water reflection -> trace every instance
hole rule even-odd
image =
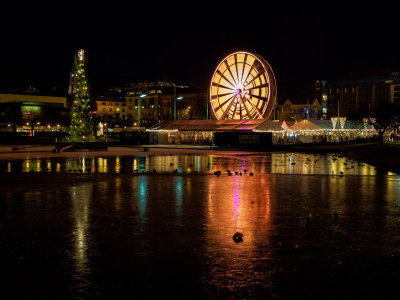
[[[175,187],[176,195],[176,212],[177,216],[181,216],[182,212],[183,194],[183,178],[180,176],[176,178],[176,183]]]
[[[139,177],[138,182],[138,188],[137,186],[138,193],[138,197],[139,213],[143,220],[146,215],[147,199],[148,186],[147,188],[148,181],[148,178],[144,177]]]
[[[35,172],[100,173],[135,173],[139,174],[156,172],[161,173],[189,174],[198,173],[212,173],[216,171],[220,171],[227,175],[227,170],[234,172],[246,172],[276,174],[325,174],[341,176],[346,175],[378,175],[378,170],[373,166],[333,154],[326,155],[297,153],[278,153],[274,152],[261,155],[245,155],[239,154],[229,155],[150,155],[83,158],[64,158],[28,159],[17,161],[0,161],[0,172],[6,173],[21,172]]]
[[[70,189],[70,195],[72,206],[71,214],[74,221],[73,235],[73,239],[75,247],[73,258],[75,262],[76,270],[75,276],[77,280],[82,280],[82,277],[89,275],[90,271],[87,252],[88,252],[89,226],[90,217],[89,219],[90,203],[92,199],[91,185],[81,185],[79,186],[72,186]]]
[[[266,285],[272,281],[268,276],[268,270],[273,266],[268,266],[268,262],[271,258],[270,242],[271,224],[270,208],[271,204],[271,177],[267,175],[260,177],[236,177],[222,183],[218,180],[210,181],[208,188],[208,201],[206,215],[206,230],[205,234],[207,243],[206,250],[207,259],[212,260],[213,264],[208,280],[215,286],[233,291],[239,288],[246,289],[259,284]],[[232,238],[236,231],[242,233],[244,242],[236,245]],[[261,264],[265,267],[261,273],[258,269]]]
[[[280,162],[282,168],[296,172],[305,168],[298,165],[306,162],[329,173],[333,157],[323,163],[311,162],[312,155],[300,157],[292,155],[293,166],[288,164],[290,156],[282,156],[277,160],[270,156],[250,157],[246,156],[228,157],[187,157],[186,161],[178,157],[161,157],[163,166],[171,162],[185,166],[192,163],[195,170],[204,163],[215,169],[236,166],[243,169],[265,171],[249,176],[163,176],[98,176],[90,183],[62,183],[63,176],[53,176],[45,186],[27,182],[24,188],[30,191],[0,191],[1,240],[0,248],[4,262],[3,271],[19,285],[34,281],[31,298],[46,294],[48,286],[57,285],[60,298],[112,298],[114,292],[125,293],[124,297],[136,297],[139,290],[145,294],[161,290],[167,294],[176,295],[177,291],[186,298],[202,294],[207,300],[219,297],[248,299],[269,298],[288,299],[287,291],[303,295],[323,283],[332,291],[337,291],[337,282],[344,276],[342,284],[352,286],[355,278],[366,280],[363,284],[374,288],[373,293],[384,298],[388,287],[397,292],[398,275],[387,277],[398,273],[398,247],[399,235],[400,176],[295,176],[280,174],[265,174],[274,162]],[[156,158],[143,156],[129,159],[129,168],[151,165]],[[78,161],[79,168],[86,170],[99,166],[106,159]],[[384,290],[379,288],[371,274],[375,274],[387,283]],[[235,243],[232,238],[235,232],[243,233],[243,243]],[[351,161],[335,159],[335,164],[351,168]],[[306,221],[310,213],[314,217],[308,227]],[[124,158],[120,157],[121,174],[124,168]],[[113,165],[108,157],[107,168]],[[59,161],[63,169],[67,162]],[[30,166],[38,166],[35,160]],[[52,171],[55,163],[51,161]],[[43,276],[47,284],[43,285]]]

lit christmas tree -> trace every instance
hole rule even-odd
[[[80,49],[75,56],[73,68],[71,74],[70,85],[68,93],[73,95],[73,99],[71,111],[71,121],[69,129],[69,136],[71,141],[94,141],[95,138],[94,133],[93,114],[95,113],[95,104],[91,99],[89,94],[87,74],[85,68],[85,61],[84,50]]]

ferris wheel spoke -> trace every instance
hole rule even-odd
[[[248,55],[246,54],[245,53],[244,60],[242,69],[241,80],[242,78],[241,82],[242,86],[244,84],[243,77],[244,77],[244,73],[247,60]]]
[[[247,113],[249,120],[250,118],[250,112],[246,104],[246,101],[244,100],[248,100],[244,97],[243,98],[242,96],[241,101]]]
[[[242,83],[246,82],[248,78],[253,70],[257,70],[256,64],[257,66],[257,60],[255,60],[251,66],[249,71],[245,79],[245,80],[242,81]]]
[[[253,77],[251,81],[247,83],[249,84],[245,85],[248,86],[257,79],[261,77],[261,76],[265,74],[263,72],[259,72],[255,77]]]
[[[268,97],[261,96],[257,95],[251,95],[251,96],[256,98],[265,102],[268,102],[269,98],[268,100]]]
[[[229,81],[229,79],[219,70],[218,69],[216,73],[218,74],[224,79],[225,79],[234,89],[236,85],[234,83],[233,85],[231,81]],[[233,76],[232,77],[234,80]]]
[[[232,106],[235,102],[234,99],[232,99],[228,106],[228,107],[224,112],[221,117],[221,119],[224,119],[226,115],[227,115],[230,110]],[[231,98],[233,98],[237,96],[238,95],[233,95],[235,96]]]
[[[215,112],[216,112],[224,106],[236,96],[236,94],[234,95],[233,96],[229,98],[218,106],[215,110]]]
[[[234,108],[232,112],[232,119],[234,119],[234,115],[235,115],[237,109],[240,102],[235,102],[234,104]]]
[[[235,92],[231,92],[229,93],[214,95],[210,98],[213,100],[214,100],[218,98],[219,98],[233,94]]]
[[[262,84],[258,86],[256,86],[246,89],[247,91],[256,89],[265,87],[269,87],[269,83],[264,83],[266,84]]]
[[[229,87],[228,87],[219,83],[214,82],[213,81],[212,86],[219,87],[226,89],[233,90],[233,91],[236,89]]]
[[[246,97],[244,98],[248,101],[245,101],[250,104],[255,110],[260,117],[261,118],[262,118],[262,114],[260,110],[253,104],[251,100]]]
[[[227,60],[225,60],[224,63],[229,73],[235,84],[235,85],[230,84],[234,87],[238,85],[233,75],[230,67],[227,62]]]
[[[239,84],[240,82],[239,73],[238,69],[239,69],[237,57],[237,54],[234,55],[235,66],[237,79],[237,83]]]

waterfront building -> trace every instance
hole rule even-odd
[[[318,100],[322,107],[321,106],[322,113],[321,117],[323,120],[327,119],[328,113],[328,98],[327,85],[327,81],[323,80],[315,80],[315,91],[314,96],[313,98]]]
[[[193,85],[180,85],[173,83],[157,81],[159,82],[151,82],[132,84],[126,89],[125,93],[126,113],[134,120],[132,125],[137,128],[142,127],[147,128],[159,122],[166,120],[193,120],[206,119],[208,110],[207,103],[207,93],[198,88]]]
[[[99,92],[94,92],[92,96],[96,102],[96,110],[99,121],[108,124],[108,126],[113,127],[116,125],[120,126],[124,125],[125,126],[129,119],[131,122],[131,116],[128,115],[126,107],[125,98],[123,94],[120,90],[112,89]]]
[[[304,99],[294,97],[294,98],[286,100],[283,104],[277,105],[277,111],[276,116],[278,120],[291,122],[298,121],[305,119],[321,119],[322,115],[322,110],[323,108],[319,101],[315,98],[311,103],[304,103]]]
[[[67,98],[66,96],[58,96],[23,93],[4,93],[0,95],[0,131],[25,133],[31,135],[39,131],[65,131],[68,125],[69,119],[69,108]]]
[[[354,73],[347,75],[344,79],[330,80],[327,83],[328,97],[328,118],[341,116],[354,119],[360,119],[368,117],[374,110],[378,104],[385,103],[399,103],[400,99],[400,76],[399,72],[383,71],[371,73]]]

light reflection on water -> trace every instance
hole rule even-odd
[[[23,191],[3,193],[0,189],[1,241],[9,250],[3,252],[3,271],[9,275],[6,279],[26,277],[17,281],[20,286],[37,287],[29,292],[34,293],[45,279],[46,285],[37,293],[42,296],[48,293],[47,286],[56,285],[60,298],[112,298],[117,291],[131,297],[143,292],[147,296],[161,289],[165,294],[174,295],[179,292],[187,298],[195,293],[209,300],[223,294],[227,298],[271,298],[286,299],[286,292],[299,286],[307,292],[318,286],[321,280],[349,275],[348,285],[352,285],[352,278],[364,275],[350,264],[358,262],[353,257],[381,257],[398,258],[400,190],[399,176],[296,176],[266,173],[276,167],[281,172],[305,172],[305,161],[319,172],[328,172],[353,165],[348,159],[337,159],[335,169],[329,167],[330,159],[307,155],[281,154],[252,157],[205,157],[194,156],[134,157],[126,161],[121,156],[119,165],[123,173],[124,163],[129,162],[129,167],[146,168],[157,166],[152,160],[160,159],[159,163],[169,168],[169,163],[202,169],[202,164],[211,165],[211,171],[227,167],[250,171],[261,170],[253,176],[133,176],[102,176],[86,183],[64,184],[60,176],[38,191],[28,181]],[[114,170],[116,163],[111,158],[101,158],[77,163],[83,169],[105,167]],[[317,233],[307,231],[306,218],[310,214],[317,216],[315,226]],[[242,243],[235,243],[231,237],[236,231],[244,234]],[[345,272],[337,271],[339,259],[347,262]],[[388,276],[387,266],[375,272],[380,276]],[[294,272],[306,266],[313,272]],[[337,283],[333,281],[329,291],[337,291]],[[358,174],[363,175],[362,167],[357,164]],[[373,290],[380,297],[385,290]],[[56,162],[62,166],[67,167],[67,162]],[[333,217],[334,213],[339,215],[338,220]],[[28,163],[38,166],[36,161]]]
[[[81,173],[152,173],[150,172],[183,174],[200,173],[212,173],[218,170],[227,175],[227,170],[234,172],[245,172],[273,174],[295,174],[356,175],[378,175],[377,169],[371,165],[333,154],[326,155],[298,153],[267,153],[263,155],[177,155],[150,155],[128,156],[82,158],[58,158],[28,159],[16,161],[0,161],[0,173],[30,172]],[[393,175],[389,172],[385,174]]]
[[[90,240],[88,231],[90,222],[89,218],[90,202],[92,199],[92,188],[85,185],[78,186],[74,186],[69,189],[72,204],[72,208],[71,212],[74,223],[72,235],[75,247],[73,256],[76,266],[76,280],[83,280],[90,272],[87,255],[88,245]]]
[[[210,182],[208,189],[206,217],[207,226],[205,233],[207,237],[205,256],[214,262],[207,279],[216,287],[233,291],[239,288],[249,288],[258,285],[263,286],[271,282],[270,273],[272,266],[268,264],[272,257],[270,235],[272,231],[272,222],[270,213],[271,201],[271,175],[256,177],[235,177],[231,180],[224,182],[223,187],[217,180]],[[236,231],[244,234],[244,242],[239,244],[233,243],[233,235]],[[262,271],[257,270],[261,263],[265,266]]]

